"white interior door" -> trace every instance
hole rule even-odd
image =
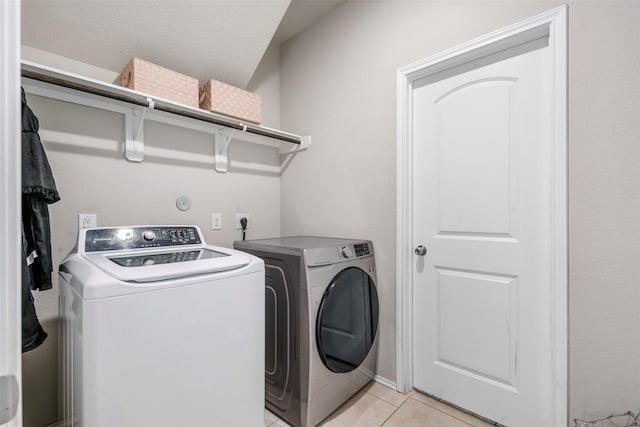
[[[413,82],[413,217],[414,247],[425,246],[427,253],[414,257],[414,387],[505,425],[538,427],[551,425],[553,380],[551,311],[553,262],[552,239],[553,193],[551,180],[553,167],[551,100],[551,59],[547,38],[542,38],[449,69]]]

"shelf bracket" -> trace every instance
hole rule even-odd
[[[22,85],[27,93],[120,114],[124,117],[125,126],[123,150],[125,157],[129,162],[144,162],[144,123],[149,120],[174,126],[186,128],[213,135],[215,148],[214,169],[221,173],[227,172],[229,165],[227,154],[232,139],[277,148],[280,154],[286,156],[308,148],[311,143],[311,136],[301,136],[253,123],[248,124],[236,119],[223,115],[187,106],[149,95],[116,85],[66,72],[38,64],[22,61]],[[240,169],[253,170],[257,167],[271,170],[270,166],[239,162],[235,165]]]
[[[311,145],[311,135],[302,136],[300,145],[295,144],[283,143],[282,142],[280,147],[279,152],[282,155],[290,154],[308,149]]]
[[[154,108],[154,102],[152,98],[147,98],[148,107],[141,107],[137,106],[132,108],[130,114],[125,114],[126,135],[125,152],[125,156],[129,161],[138,162],[142,162],[144,159],[144,122],[147,110]]]
[[[217,172],[224,173],[228,172],[228,148],[233,137],[233,130],[221,129],[214,133],[215,152],[214,167]]]

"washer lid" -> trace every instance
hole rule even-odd
[[[109,275],[121,281],[128,282],[152,282],[203,274],[207,274],[236,269],[246,266],[251,262],[251,258],[243,253],[218,247],[199,246],[184,246],[180,248],[170,248],[161,250],[145,251],[140,250],[130,251],[113,251],[97,253],[85,253],[83,256],[96,266]]]

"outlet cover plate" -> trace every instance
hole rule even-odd
[[[237,213],[236,216],[236,229],[242,229],[242,227],[240,223],[241,218],[247,218],[247,229],[251,228],[251,224],[250,215],[246,213]]]
[[[91,214],[79,213],[78,216],[78,228],[80,229],[89,228],[93,228],[97,227],[97,215],[95,214]]]

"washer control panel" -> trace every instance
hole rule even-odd
[[[198,228],[194,226],[142,226],[138,227],[122,227],[87,229],[85,233],[84,244],[84,252],[109,251],[127,249],[141,249],[148,248],[169,247],[196,244],[201,244],[203,241]]]

